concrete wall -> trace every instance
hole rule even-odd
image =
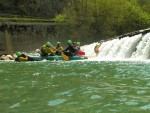
[[[58,37],[57,33],[55,29],[55,26],[57,26],[50,23],[44,24],[46,23],[39,22],[35,23],[33,22],[29,23],[25,22],[12,22],[8,21],[6,22],[0,22],[0,54],[5,54],[3,53],[10,54],[11,54],[17,51],[24,51],[26,52],[33,51],[38,48],[39,48],[48,41],[49,41],[54,44],[59,40]]]

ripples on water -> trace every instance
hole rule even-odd
[[[83,62],[85,61],[77,62],[67,62],[60,61],[56,62],[29,62],[25,63],[23,62],[19,63],[7,62],[0,62],[0,109],[1,113],[107,113],[111,112],[118,113],[131,113],[135,112],[146,113],[150,112],[150,76],[149,63],[139,62],[108,62],[103,61],[99,62]]]

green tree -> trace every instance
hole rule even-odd
[[[142,9],[150,14],[150,7],[149,9],[150,5],[150,0],[138,0],[138,3],[141,5]]]
[[[70,0],[70,2],[68,2],[68,7],[64,9],[63,13],[67,16],[65,16],[64,21],[68,25],[65,30],[63,27],[64,31],[62,32],[68,32],[72,34],[77,36],[78,35],[83,38],[92,37],[92,39],[99,40],[100,38],[107,37],[111,37],[125,33],[149,27],[150,23],[150,15],[147,13],[143,11],[137,0]],[[68,31],[68,27],[70,28]]]

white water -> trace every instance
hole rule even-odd
[[[150,58],[150,33],[149,33],[145,35],[140,34],[130,37],[125,37],[119,40],[120,39],[115,39],[108,41],[102,43],[99,49],[100,52],[98,56],[96,58],[96,55],[94,51],[94,46],[95,48],[96,43],[95,43],[88,45],[82,46],[81,49],[82,50],[86,53],[87,56],[93,57],[92,60],[130,60],[130,61],[134,60],[138,61],[145,60],[149,60]],[[90,58],[89,60],[91,60]]]

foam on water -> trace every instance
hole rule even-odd
[[[121,39],[115,39],[107,41],[102,43],[99,49],[100,52],[98,56],[97,57],[94,51],[94,48],[96,44],[97,43],[93,43],[89,45],[85,45],[81,47],[81,50],[84,50],[86,54],[86,55],[90,57],[88,60],[89,61],[140,61],[149,62],[150,56],[150,33],[148,33],[144,35],[140,34],[130,37],[128,36]]]

